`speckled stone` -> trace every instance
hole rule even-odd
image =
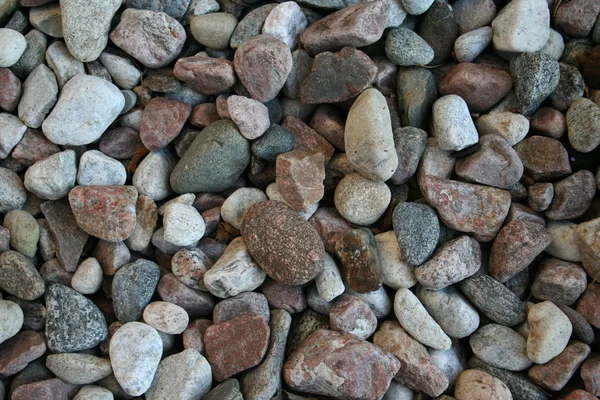
[[[587,283],[587,276],[585,271],[580,265],[560,260],[556,258],[548,258],[543,260],[537,275],[531,287],[531,291],[532,295],[541,300],[548,300],[558,304],[572,305],[585,290]]]
[[[553,391],[559,391],[564,387],[574,374],[581,364],[586,358],[590,352],[589,346],[580,342],[574,341],[569,344],[562,353],[545,364],[533,366],[528,372],[529,378],[539,385],[548,390]]]
[[[108,376],[112,373],[112,368],[109,360],[94,356],[90,354],[74,353],[63,353],[61,354],[51,354],[46,359],[46,366],[59,378],[66,382],[79,385],[92,383]]]
[[[590,206],[593,198],[596,192],[596,183],[594,174],[586,170],[581,170],[569,176],[554,184],[554,196],[552,202],[545,213],[547,217],[555,220],[574,219],[584,215]]]
[[[160,270],[157,264],[147,260],[141,259],[129,264],[121,267],[116,273],[112,282],[112,291],[114,308],[117,319],[125,323],[139,320],[142,315],[143,310],[150,301],[160,277]]]
[[[556,304],[570,320],[573,327],[573,332],[576,337],[583,342],[589,345],[593,342],[594,338],[594,332],[592,327],[581,314],[572,308],[562,304]]]
[[[470,369],[463,372],[459,377],[457,381],[454,394],[457,400],[486,400],[490,399],[497,400],[512,400],[512,396],[508,387],[500,380],[482,371]]]
[[[9,250],[0,254],[0,288],[4,291],[21,299],[26,300],[33,300],[43,295],[45,290],[45,285],[44,281],[35,267],[28,258],[16,251]]]
[[[350,333],[362,339],[366,339],[374,333],[377,327],[377,319],[375,315],[366,303],[359,298],[351,295],[343,294],[336,301],[332,308],[329,316],[330,318],[331,329],[337,331],[345,333]]]
[[[594,283],[587,287],[578,303],[577,307],[577,311],[593,326],[600,329],[600,314],[599,310],[600,306],[599,298],[600,300],[600,284]]]
[[[175,304],[183,308],[191,318],[211,315],[216,302],[210,293],[192,289],[181,282],[172,274],[166,274],[161,279],[156,289],[161,299],[168,302]]]
[[[404,202],[397,205],[394,210],[392,218],[392,222],[398,243],[400,247],[402,259],[412,265],[421,265],[431,256],[438,242],[440,231],[439,222],[435,211],[429,205],[408,202]]]
[[[478,329],[469,339],[470,346],[476,356],[491,365],[500,368],[512,371],[519,371],[527,369],[532,365],[532,361],[528,358],[526,349],[527,341],[525,338],[511,328],[497,324],[488,324]]]

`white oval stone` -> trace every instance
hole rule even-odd
[[[560,354],[566,347],[569,341],[573,328],[569,318],[553,303],[548,300],[530,307],[527,320],[529,328],[529,334],[527,340],[527,354],[530,360],[538,364],[544,364]]]
[[[172,192],[169,181],[171,173],[177,162],[175,157],[167,147],[157,152],[150,152],[137,167],[132,179],[132,183],[136,188],[140,194],[145,195],[151,198],[155,201],[161,201],[168,197]]]
[[[13,115],[8,113],[0,113],[0,132],[3,132],[0,136],[0,159],[4,159],[7,158],[14,148],[21,140],[24,134],[27,129],[26,125],[22,123],[20,119]]]
[[[10,67],[17,63],[26,49],[27,43],[25,37],[19,32],[15,30],[7,28],[0,28],[0,68]]]
[[[493,36],[493,43],[495,48],[500,51],[507,52],[535,52],[543,48],[550,36],[550,14],[548,4],[546,0],[515,0],[508,3],[498,14],[492,22]]]
[[[22,309],[14,302],[6,300],[0,300],[0,343],[1,343],[14,336],[18,333],[22,326],[24,321],[24,315]]]
[[[234,227],[239,230],[241,226],[241,222],[244,215],[250,206],[259,202],[267,200],[267,197],[261,189],[245,187],[237,190],[230,195],[221,206],[220,212],[222,219]]]
[[[325,259],[322,270],[315,278],[315,283],[318,293],[325,301],[329,302],[336,298],[344,292],[346,288],[345,288],[340,271],[334,259],[327,253],[325,253]]]
[[[547,219],[546,228],[551,237],[551,243],[545,248],[545,252],[557,258],[568,261],[575,262],[581,262],[581,256],[576,241],[575,243],[574,232],[578,225],[570,221],[560,221]]]
[[[434,102],[432,111],[434,135],[440,148],[444,150],[458,151],[477,143],[479,136],[472,119],[466,102],[459,95],[447,95],[440,98]]]
[[[163,218],[164,234],[164,239],[169,242],[177,246],[189,246],[199,241],[205,233],[205,223],[200,213],[194,207],[180,203],[175,203],[166,207]]]
[[[383,214],[389,205],[391,198],[391,193],[389,188],[384,182],[371,180],[357,173],[352,173],[344,177],[338,184],[335,190],[334,201],[337,210],[343,217],[352,223],[359,225],[370,225],[379,219]]]
[[[143,313],[144,322],[161,332],[174,335],[182,333],[186,328],[189,322],[189,317],[186,311],[181,307],[171,303],[162,301],[156,301],[147,305]]]

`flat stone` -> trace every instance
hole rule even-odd
[[[562,389],[573,375],[586,358],[591,351],[588,345],[576,341],[569,344],[562,353],[547,363],[542,365],[535,365],[528,371],[528,375],[533,381],[547,390],[558,391]]]
[[[547,258],[542,263],[531,289],[532,295],[541,300],[548,300],[558,304],[572,305],[585,290],[587,282],[587,276],[585,271],[580,265],[564,261],[554,258]]]
[[[542,136],[532,136],[518,143],[515,149],[524,166],[524,174],[536,181],[547,181],[562,176],[571,174],[571,168],[567,152],[562,144],[558,140]]]
[[[55,378],[53,379],[49,379],[27,383],[26,383],[15,388],[12,392],[11,398],[18,400],[26,400],[32,398],[48,399],[57,398],[68,398],[74,396],[78,389],[78,386],[66,383],[60,379]]]
[[[140,138],[145,147],[152,151],[159,151],[170,143],[180,132],[191,113],[191,106],[185,103],[171,99],[161,98],[154,98],[147,104],[143,114],[140,130]]]
[[[104,359],[90,354],[76,353],[64,353],[60,354],[51,354],[46,359],[46,367],[52,371],[57,377],[68,383],[79,385],[83,385],[95,382],[110,375],[112,371],[110,360]]]
[[[422,265],[431,255],[436,247],[439,236],[439,222],[435,213],[432,208],[424,204],[406,202],[398,204],[395,208],[392,218],[394,230],[401,252],[401,258],[411,265]]]
[[[216,12],[192,17],[190,21],[190,30],[194,38],[200,44],[212,49],[223,50],[228,49],[230,39],[238,22],[234,15],[224,12]]]
[[[251,140],[256,139],[263,135],[270,126],[269,115],[267,107],[263,104],[255,100],[242,96],[231,95],[227,100],[228,113],[230,117],[237,126],[241,134],[247,139]]]
[[[532,53],[524,53],[510,61],[510,73],[513,79],[515,92],[518,102],[518,111],[526,115],[532,114],[550,94],[552,94],[559,84],[560,76],[560,67],[557,61],[544,54]],[[532,3],[537,3],[542,0],[528,0]],[[545,3],[542,7],[546,7]]]
[[[141,73],[133,62],[133,61],[128,58],[105,52],[100,55],[99,59],[111,76],[112,78],[119,87],[125,89],[132,89],[140,83],[141,77]],[[151,81],[151,76],[147,75],[148,80]],[[145,80],[143,84],[147,84]]]
[[[51,3],[49,4],[45,4],[34,7],[30,10],[29,21],[31,25],[47,35],[57,38],[63,38],[62,19],[62,14],[60,4]]]
[[[416,66],[429,64],[434,59],[434,52],[430,45],[422,38],[414,32],[408,29],[400,27],[390,31],[386,37],[385,46],[386,55],[390,61],[401,66]]]
[[[22,90],[22,85],[20,80],[9,68],[0,68],[0,108],[10,112],[14,111],[18,106]]]
[[[494,48],[500,51],[507,52],[535,52],[541,49],[547,42],[550,36],[550,14],[547,2],[543,0],[519,0],[502,9],[492,22],[492,27],[494,31],[493,40]]]
[[[449,150],[458,151],[470,146],[478,142],[478,135],[473,122],[471,118],[467,104],[460,96],[451,94],[442,97],[435,101],[433,105],[433,127],[439,147],[444,150]]]
[[[600,128],[600,107],[590,100],[585,98],[579,98],[571,104],[566,115],[566,121],[567,125],[569,142],[574,149],[580,152],[587,153],[592,151],[600,145],[600,134],[597,133]]]
[[[530,360],[538,364],[544,364],[560,354],[567,346],[572,330],[572,326],[570,321],[566,315],[555,305],[551,302],[545,301],[529,308],[528,316],[529,334],[527,340],[527,354]]]
[[[506,326],[495,324],[488,324],[478,329],[469,339],[470,346],[476,356],[487,363],[495,367],[511,371],[521,371],[530,367],[534,363],[528,358],[526,348],[528,340],[514,330]]]
[[[210,293],[193,289],[187,286],[180,281],[172,274],[166,274],[161,279],[156,289],[162,300],[178,305],[186,311],[191,318],[211,315],[215,304],[214,299]]]
[[[29,259],[17,251],[9,250],[0,254],[0,288],[4,291],[21,299],[26,300],[33,300],[40,297],[44,294],[45,286],[44,281],[37,270],[29,260]]]
[[[278,4],[264,4],[248,12],[237,25],[230,39],[230,47],[236,49],[244,42],[260,35],[261,33],[266,19],[271,12]]]
[[[219,324],[232,319],[248,316],[258,315],[264,318],[266,323],[270,322],[269,306],[265,295],[254,292],[244,292],[230,298],[220,301],[215,307],[213,311],[213,320],[214,324]]]
[[[143,309],[148,305],[160,278],[160,271],[158,265],[150,261],[141,259],[133,263],[121,267],[115,274],[112,283],[112,292],[114,309],[117,319],[124,323],[139,320],[142,315]]]
[[[455,393],[456,400],[482,400],[486,399],[509,400],[513,398],[508,387],[500,380],[482,371],[470,369],[463,372],[458,378],[455,389]]]
[[[434,50],[434,57],[429,65],[437,65],[441,64],[450,56],[454,46],[454,43],[458,36],[458,28],[452,7],[446,0],[435,0],[422,16],[417,32]]]
[[[552,202],[545,213],[547,217],[556,220],[572,219],[577,218],[585,214],[591,204],[592,199],[596,191],[596,187],[595,176],[589,171],[585,170],[581,170],[554,184],[554,196]]]
[[[381,261],[375,239],[371,231],[365,228],[351,230],[347,233],[337,242],[335,250],[338,258],[341,262],[344,268],[342,270],[344,280],[349,287],[358,292],[365,293],[378,290],[382,284],[382,272]]]
[[[600,285],[593,283],[587,287],[579,301],[577,307],[577,311],[593,326],[597,328],[600,326],[600,321],[598,309],[598,298],[600,298]]]
[[[44,64],[39,64],[29,75],[23,84],[23,91],[18,108],[18,114],[20,119],[28,126],[32,128],[39,128],[44,121],[47,115],[52,109],[56,103],[58,92],[58,86],[56,77],[52,71]]]
[[[414,127],[425,130],[429,128],[429,121],[431,114],[431,109],[432,105],[437,98],[437,85],[432,72],[425,68],[416,67],[403,68],[402,73],[398,73],[396,91],[398,102],[398,107],[402,125]]]

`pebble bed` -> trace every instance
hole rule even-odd
[[[600,387],[600,0],[305,0],[276,2],[243,0],[0,0],[0,400],[319,400],[599,400]]]

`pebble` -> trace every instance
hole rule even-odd
[[[213,377],[218,382],[224,381],[237,373],[258,365],[266,353],[268,346],[270,329],[264,319],[259,316],[244,316],[208,327],[204,336],[204,341],[207,357],[212,369]]]
[[[185,204],[177,203],[173,203],[166,207],[163,218],[164,232],[164,240],[176,246],[190,246],[197,242],[203,237],[205,230],[205,224],[203,219],[199,212],[193,207]]]
[[[598,311],[598,300],[600,297],[600,285],[593,283],[588,286],[581,297],[579,301],[577,306],[577,310],[590,324],[596,328],[600,327],[600,314]]]
[[[533,185],[528,188],[528,204],[532,210],[539,212],[545,211],[549,206],[552,201],[554,194],[554,186],[550,183],[538,183]]]
[[[266,19],[270,13],[278,4],[264,4],[252,10],[239,22],[231,36],[230,42],[230,46],[232,49],[236,49],[244,42],[260,35]]]
[[[584,382],[585,389],[589,392],[595,395],[600,395],[600,382],[598,379],[598,372],[600,369],[600,357],[596,354],[594,354],[585,361],[581,367],[580,373],[582,378]],[[577,368],[575,367],[573,371]]]
[[[432,348],[444,350],[449,349],[451,345],[451,341],[438,324],[429,314],[425,308],[414,294],[405,288],[400,288],[396,293],[394,301],[394,312],[401,326],[413,337],[421,343]]]
[[[235,124],[231,121],[222,120],[214,122],[203,130],[202,136],[197,137],[174,168],[170,179],[171,187],[178,193],[218,192],[232,186],[248,165],[250,160],[250,146],[247,140],[242,137]]]
[[[111,41],[117,46],[149,68],[161,68],[171,63],[180,53],[186,38],[185,30],[176,20],[164,13],[145,10],[138,10],[129,8],[122,13],[120,22],[110,34]]]
[[[552,94],[559,84],[560,76],[560,67],[557,61],[544,54],[532,53],[524,53],[510,61],[510,73],[513,79],[514,87],[518,103],[518,111],[526,115],[531,114],[538,109],[541,104],[548,96]],[[523,0],[537,3],[544,0]]]
[[[129,263],[131,256],[129,249],[123,242],[112,242],[100,240],[94,250],[93,255],[97,260],[106,275],[112,275],[124,265]]]
[[[384,183],[370,180],[357,173],[352,173],[343,178],[338,184],[335,191],[335,202],[336,208],[342,216],[352,223],[359,225],[368,225],[373,223],[381,217],[389,205],[391,197],[391,193],[388,187]]]
[[[253,292],[245,292],[221,301],[216,305],[213,311],[213,323],[218,324],[237,318],[248,316],[258,315],[263,318],[268,325],[270,321],[269,305],[264,294]]]
[[[188,7],[183,19],[184,25],[189,25],[192,17],[198,15],[202,15],[210,13],[219,11],[220,7],[216,1],[212,0],[191,0]]]
[[[72,56],[65,44],[61,42],[55,42],[50,45],[46,51],[46,62],[55,75],[58,83],[59,88],[61,88],[73,77],[78,74],[85,74],[84,64]]]
[[[344,333],[350,333],[362,339],[366,339],[374,333],[377,327],[377,319],[374,313],[364,301],[357,297],[351,295],[343,294],[336,301],[331,310],[329,317],[332,330],[338,331]]]
[[[528,340],[514,330],[506,326],[495,324],[488,324],[478,329],[469,339],[470,346],[476,356],[487,363],[495,367],[511,371],[521,371],[527,369],[532,365],[532,361],[528,358],[526,349]]]
[[[33,216],[27,212],[20,210],[12,210],[5,215],[3,223],[3,226],[9,230],[10,236],[10,247],[28,257],[34,257],[37,251],[37,246],[40,235],[40,231],[38,223]]]
[[[545,0],[518,0],[503,8],[494,19],[492,22],[494,49],[504,52],[514,52],[512,53],[524,52],[531,54],[543,48],[550,36],[550,14],[548,5]]]
[[[280,40],[267,35],[260,35],[242,43],[235,52],[234,59],[234,67],[238,77],[253,99],[257,100],[263,103],[274,99],[284,85],[292,67],[292,56],[289,48],[285,43]]]
[[[579,1],[572,2],[572,4],[562,4],[557,7],[553,16],[555,27],[561,32],[570,37],[584,37],[589,35],[593,28],[600,10],[600,4],[593,2]]]
[[[262,284],[266,278],[266,274],[251,257],[246,243],[242,237],[235,238],[228,246],[223,254],[214,265],[204,276],[204,284],[209,291],[214,295],[221,298],[225,298],[235,296],[240,293],[254,290]]]
[[[57,200],[66,196],[75,185],[77,171],[76,158],[76,153],[72,150],[66,150],[63,152],[57,153],[37,162],[28,169],[25,174],[24,181],[25,188],[40,198],[46,200]]]
[[[585,98],[579,98],[574,101],[568,109],[566,116],[566,121],[567,125],[569,142],[576,151],[587,153],[592,151],[600,145],[600,134],[597,133],[600,128],[600,107],[590,100]]]
[[[564,52],[565,46],[564,40],[561,34],[553,29],[550,29],[550,37],[548,41],[540,51],[540,53],[545,54],[556,60],[559,60]]]
[[[548,258],[543,261],[531,288],[532,295],[541,300],[547,300],[558,304],[573,305],[585,289],[587,282],[587,278],[585,270],[579,264],[571,263],[554,258]]]
[[[64,353],[60,354],[50,354],[46,359],[46,366],[56,376],[66,382],[71,384],[82,385],[93,383],[112,374],[112,369],[110,361],[90,354],[76,353]]]
[[[174,335],[182,333],[188,325],[189,321],[189,317],[184,309],[177,305],[162,301],[157,301],[151,303],[146,306],[143,312],[143,318],[144,322],[158,331],[169,334]]]
[[[9,68],[0,68],[0,88],[2,89],[0,92],[0,108],[10,112],[14,111],[18,106],[22,91],[22,85],[20,80]]]
[[[375,239],[380,256],[382,271],[382,279],[384,284],[394,289],[398,289],[402,287],[409,288],[415,285],[417,282],[412,265],[402,259],[404,252],[400,247],[394,230],[375,235]]]
[[[437,98],[437,85],[434,76],[428,69],[419,67],[409,67],[404,69],[402,73],[398,74],[396,90],[398,101],[398,111],[403,125],[415,127],[421,129],[428,129],[429,125],[429,119],[431,115],[431,106]]]
[[[295,390],[328,396],[354,399],[363,398],[381,398],[385,393],[394,375],[398,372],[401,363],[391,354],[368,342],[361,340],[353,335],[340,333],[328,330],[319,330],[306,339],[286,360],[283,370],[285,383]],[[360,379],[365,376],[371,376],[373,379]]]
[[[19,117],[25,124],[31,128],[39,128],[43,123],[47,115],[52,109],[56,103],[58,92],[58,86],[56,77],[52,71],[44,64],[39,64],[29,75],[23,84],[23,90],[20,102],[19,101],[18,112]]]
[[[433,127],[439,147],[444,150],[449,150],[458,151],[470,146],[478,142],[478,135],[470,115],[468,107],[465,101],[459,96],[451,94],[440,98],[433,103]]]
[[[420,129],[412,127],[396,128],[393,132],[395,147],[398,158],[398,167],[389,181],[391,184],[400,185],[405,183],[413,176],[417,169],[420,160],[426,146],[427,138],[426,132]]]
[[[600,219],[597,218],[587,222],[583,222],[577,226],[573,228],[573,236],[574,242],[578,250],[577,254],[579,254],[584,267],[590,276],[596,277],[600,270],[600,243],[597,238],[600,227]]]
[[[420,15],[427,11],[432,4],[433,0],[420,1],[414,0],[402,0],[402,4],[407,13],[413,15]]]
[[[425,176],[420,186],[425,198],[432,206],[436,208],[443,222],[450,228],[467,233],[473,233],[477,240],[487,242],[492,240],[500,229],[503,221],[508,213],[510,205],[510,198],[509,191],[478,185],[438,178],[434,176]],[[458,200],[463,206],[458,210],[453,206]]]
[[[529,327],[529,333],[527,341],[527,354],[530,360],[538,364],[544,364],[560,354],[566,347],[572,332],[572,325],[568,317],[555,305],[551,302],[545,301],[529,308],[527,320]]]
[[[0,185],[3,189],[0,193],[0,212],[7,212],[16,209],[21,209],[26,202],[27,196],[23,183],[18,175],[12,171],[5,168],[0,168]]]
[[[162,300],[178,305],[184,309],[191,318],[211,315],[213,309],[215,305],[214,299],[210,293],[193,289],[187,286],[180,281],[172,274],[166,274],[160,281],[156,290],[159,294]]]
[[[562,389],[573,375],[586,358],[590,352],[589,346],[580,342],[574,342],[570,343],[561,354],[547,363],[542,365],[535,365],[528,371],[528,375],[533,381],[547,390],[558,391]]]
[[[582,71],[585,82],[593,88],[598,90],[600,83],[596,76],[597,74],[599,53],[598,46],[597,46],[592,49],[588,48],[585,49],[580,56],[581,58],[581,64],[583,64],[583,71]],[[589,55],[586,54],[589,50]]]
[[[301,148],[310,152],[319,152],[323,153],[326,163],[330,160],[334,153],[335,149],[329,142],[301,120],[298,118],[290,115],[285,117],[282,126],[291,131],[295,138],[296,148]]]
[[[585,84],[582,76],[578,68],[572,65],[564,63],[559,63],[560,69],[560,76],[559,83],[555,90],[549,97],[552,106],[556,109],[562,112],[566,112],[573,102],[581,98],[584,94],[584,90]],[[596,119],[600,120],[600,110]]]
[[[55,107],[42,124],[42,131],[51,142],[58,144],[81,145],[88,144],[98,139],[107,128],[119,115],[124,106],[125,101],[123,96],[117,87],[103,79],[87,75],[75,75],[63,88]]]
[[[216,12],[192,17],[190,21],[190,30],[194,38],[200,44],[212,49],[224,50],[228,48],[230,39],[238,22],[234,15],[224,12]]]
[[[437,65],[441,64],[450,56],[454,46],[454,43],[458,36],[458,29],[454,13],[451,5],[446,0],[435,0],[421,18],[417,32],[434,50],[435,55],[430,65]]]
[[[32,29],[24,36],[27,42],[27,46],[25,49],[18,62],[11,67],[12,72],[21,79],[26,79],[31,72],[40,65],[44,63],[45,54],[48,44],[48,38],[44,33],[36,29]],[[33,19],[34,12],[32,8],[30,12],[30,20]],[[60,26],[60,20],[58,22]]]
[[[279,155],[293,150],[295,146],[295,137],[288,129],[280,125],[272,124],[263,135],[252,142],[251,147],[252,153],[256,156],[267,161],[275,161]]]
[[[139,194],[146,195],[155,201],[159,201],[163,200],[172,194],[173,190],[169,183],[170,177],[177,163],[177,159],[167,147],[157,152],[150,152],[142,161],[138,166],[133,176],[132,182],[133,186],[137,189]]]
[[[99,59],[102,64],[107,70],[112,78],[119,87],[123,89],[131,89],[140,83],[141,73],[130,59],[114,54],[103,52],[99,57]]]
[[[373,339],[374,344],[394,355],[400,362],[400,369],[395,377],[396,380],[410,388],[415,390],[422,391],[431,396],[437,396],[444,392],[449,384],[448,380],[441,369],[436,365],[424,346],[411,337],[397,322],[391,321],[384,321],[380,326]],[[388,394],[383,398],[388,400]]]
[[[15,400],[26,400],[32,398],[50,398],[54,397],[63,398],[68,398],[74,396],[78,389],[78,387],[74,385],[66,383],[59,379],[53,378],[55,379],[49,379],[22,384],[14,389],[11,397]]]
[[[133,158],[135,149],[141,145],[142,145],[141,141],[139,137],[139,132],[134,129],[125,127],[108,129],[102,136],[99,142],[99,150],[106,155],[119,160]]]
[[[342,271],[344,279],[348,287],[360,293],[365,293],[378,290],[382,284],[382,272],[381,261],[375,239],[371,231],[365,228],[351,230],[347,233],[336,243],[335,252],[343,267]]]
[[[112,392],[100,386],[90,385],[85,385],[79,390],[73,400],[113,400],[114,396]]]
[[[52,3],[31,8],[29,15],[29,23],[43,33],[52,37],[59,38],[63,38],[62,20],[62,16],[60,4]]]
[[[77,174],[77,183],[82,186],[101,186],[124,185],[127,177],[127,173],[122,163],[112,158],[97,150],[90,150],[82,154],[80,158]]]
[[[267,297],[268,303],[273,309],[282,309],[292,314],[303,311],[307,305],[307,300],[304,294],[303,288],[300,286],[292,286],[281,283],[268,278],[262,286],[261,288],[263,293]]]
[[[263,104],[255,100],[242,96],[233,95],[228,97],[227,101],[228,113],[230,117],[237,126],[240,132],[246,139],[251,140],[256,139],[263,135],[270,126],[269,115],[267,107]]]
[[[0,43],[3,43],[0,47],[0,68],[12,67],[20,58],[26,49],[27,43],[24,36],[20,32],[7,28],[0,28]]]
[[[23,255],[17,251],[9,250],[0,254],[0,289],[23,300],[33,300],[42,296],[45,290],[45,285],[44,281],[32,263]]]
[[[583,342],[589,345],[593,342],[594,338],[594,333],[592,327],[581,314],[572,308],[569,307],[562,304],[556,304],[570,320],[573,327],[573,332],[576,337]]]
[[[307,27],[308,23],[307,18],[298,4],[292,1],[288,1],[279,4],[269,13],[264,22],[262,29],[262,33],[279,39],[288,45],[293,50],[297,45],[297,36]]]
[[[47,313],[45,336],[49,349],[53,352],[74,352],[94,347],[107,338],[107,327],[105,317],[93,302],[81,294],[66,286],[59,284],[52,284],[47,287],[45,298]]]
[[[144,308],[148,305],[160,278],[160,270],[157,264],[147,260],[141,259],[121,267],[115,274],[112,283],[112,292],[114,308],[115,313],[118,320],[125,323],[138,320],[142,315]]]
[[[569,393],[565,398],[564,396],[563,400],[595,400],[595,396],[594,396],[588,392],[580,389],[579,389]]]
[[[456,382],[455,394],[456,400],[511,400],[513,398],[509,389],[502,381],[482,371],[471,369],[463,371]]]
[[[421,265],[430,257],[436,247],[440,231],[438,218],[432,208],[424,204],[406,202],[398,204],[395,208],[392,218],[394,230],[401,252],[401,259],[412,265]]]
[[[466,296],[482,313],[493,321],[499,324],[509,326],[513,326],[522,322],[526,319],[527,315],[526,307],[517,296],[504,285],[487,275],[475,275],[460,282],[460,289]]]
[[[175,253],[171,261],[172,272],[181,282],[190,287],[199,290],[208,290],[204,284],[204,276],[209,269],[213,266],[213,262],[199,249],[184,248]]]
[[[390,31],[386,37],[385,44],[385,52],[389,60],[400,66],[417,66],[430,64],[434,57],[434,51],[424,39],[414,32],[405,28],[399,27]]]
[[[0,345],[0,376],[3,378],[16,374],[26,368],[28,364],[44,355],[46,351],[46,345],[42,335],[32,331],[21,331]]]
[[[457,346],[453,346],[448,350],[443,350],[427,349],[433,361],[443,372],[446,376],[449,382],[449,385],[445,392],[450,392],[454,390],[455,384],[458,377],[465,369],[465,365],[462,354],[462,348]],[[441,396],[440,400],[444,400],[444,396]]]
[[[484,26],[477,29],[471,30],[463,34],[457,38],[454,44],[454,53],[457,61],[461,63],[465,62],[469,63],[476,59],[492,41],[493,31],[489,26]],[[455,14],[458,20],[456,2],[454,5]],[[478,15],[474,13],[469,15],[469,17],[475,17]],[[484,4],[489,2],[481,1],[477,4]],[[494,2],[490,2],[494,8],[495,8]],[[461,4],[466,2],[464,0]]]
[[[524,166],[524,174],[536,181],[545,181],[571,174],[571,167],[566,149],[558,140],[552,138],[541,136],[530,136],[516,145],[515,149]]]
[[[103,272],[101,266],[95,258],[90,257],[83,261],[78,267],[71,282],[72,288],[82,294],[92,294],[97,292],[101,287],[103,280]]]
[[[243,396],[241,392],[239,383],[237,379],[231,378],[217,385],[208,395],[203,398],[203,400],[244,400]]]
[[[197,127],[203,128],[220,119],[217,111],[216,104],[212,103],[203,103],[193,108],[189,121],[191,124]]]
[[[18,304],[14,302],[6,300],[0,300],[0,320],[1,324],[0,335],[0,344],[13,337],[20,331],[23,326],[24,320],[24,312]]]
[[[200,93],[205,94],[217,94],[231,87],[236,83],[236,79],[234,67],[231,61],[219,58],[212,58],[202,55],[197,55],[190,57],[185,57],[178,59],[173,70],[176,78],[187,83]]]
[[[547,217],[555,220],[574,219],[584,215],[590,206],[591,202],[596,191],[596,187],[595,176],[589,171],[585,170],[581,170],[554,184],[554,196],[552,202],[545,213]]]
[[[192,107],[188,104],[176,100],[164,98],[154,98],[147,104],[143,114],[140,129],[140,138],[145,147],[151,151],[158,151],[165,147],[177,137],[191,113]]]
[[[163,352],[161,337],[155,329],[143,323],[137,322],[128,322],[118,329],[112,337],[110,343],[110,358],[115,377],[122,389],[130,396],[140,396],[150,388]]]

